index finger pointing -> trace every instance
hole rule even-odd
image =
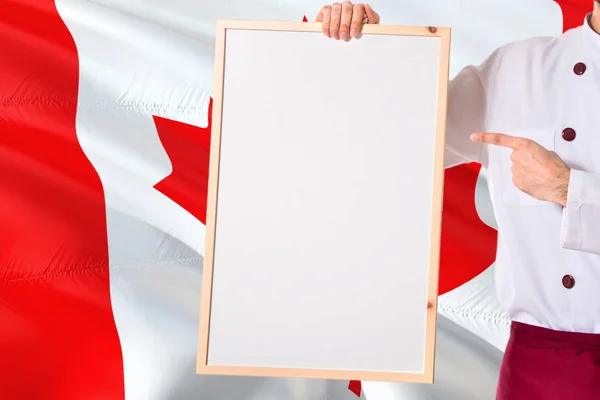
[[[486,143],[510,148],[514,150],[518,145],[519,141],[516,137],[500,133],[473,133],[470,138],[474,142]]]

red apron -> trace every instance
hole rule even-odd
[[[516,322],[512,322],[511,332],[500,371],[496,400],[600,400],[600,334],[576,333],[552,330]]]

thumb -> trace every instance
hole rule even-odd
[[[369,4],[365,4],[365,12],[368,18],[369,22],[369,24],[378,24],[380,21],[380,17],[373,9]]]

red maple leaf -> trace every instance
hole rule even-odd
[[[439,282],[438,295],[446,293],[466,283],[484,271],[494,262],[497,242],[497,231],[482,222],[476,209],[475,200],[476,184],[482,164],[472,163],[447,169],[445,175],[441,239]]]
[[[160,117],[153,116],[158,135],[171,162],[172,172],[154,186],[159,191],[186,210],[200,221],[206,224],[206,215],[210,145],[211,122],[213,102],[211,97],[208,109],[208,126],[203,128]]]
[[[350,381],[348,388],[351,391],[358,397],[360,397],[362,391],[361,382],[362,381]]]
[[[584,19],[585,15],[593,10],[593,3],[588,0],[554,0],[560,7],[562,11],[563,21],[563,32],[581,25]]]

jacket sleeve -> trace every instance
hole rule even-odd
[[[561,232],[561,246],[566,249],[580,251],[600,255],[600,175],[575,169],[572,169],[568,189],[566,207],[563,208]]]
[[[464,67],[449,83],[448,90],[445,149],[445,168],[471,162],[487,163],[486,147],[482,144],[470,141],[469,137],[472,133],[486,131],[490,107],[490,95],[493,90],[495,73],[502,53],[502,47],[491,54],[481,65]]]

